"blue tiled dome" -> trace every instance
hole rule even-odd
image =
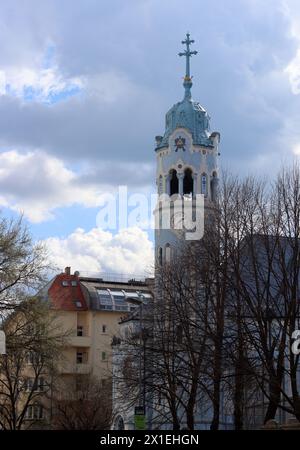
[[[192,134],[194,144],[208,146],[212,146],[212,142],[210,138],[210,127],[209,122],[210,118],[204,108],[199,103],[192,100],[191,95],[191,91],[192,83],[191,78],[185,77],[184,83],[185,93],[184,99],[180,102],[176,103],[166,114],[166,121],[165,132],[162,140],[160,143],[158,148],[160,148],[168,146],[168,141],[169,137],[176,128],[181,127],[188,129]]]

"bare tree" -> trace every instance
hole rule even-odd
[[[194,430],[197,410],[203,402],[212,410],[211,430],[220,428],[221,401],[224,394],[232,408],[235,429],[242,429],[248,426],[249,411],[255,416],[254,408],[259,406],[261,417],[255,417],[259,424],[275,418],[279,408],[299,419],[299,355],[292,354],[293,333],[299,326],[300,238],[300,169],[296,163],[293,167],[283,169],[272,185],[255,177],[239,178],[223,174],[217,204],[210,208],[206,218],[205,235],[201,242],[187,245],[177,250],[169,261],[157,266],[155,299],[152,306],[152,317],[149,321],[151,332],[145,344],[141,336],[129,345],[126,351],[133,352],[131,359],[133,365],[143,345],[147,363],[143,375],[143,384],[152,395],[148,395],[149,402],[155,410],[158,423],[172,423],[173,429],[180,429],[183,425]],[[132,405],[138,400],[136,386],[140,383],[141,375],[138,371],[132,370],[124,374],[132,388]]]
[[[53,408],[53,425],[55,429],[74,430],[103,430],[110,429],[112,419],[111,402],[111,381],[106,381],[105,385],[101,384],[100,380],[90,375],[77,375],[69,381],[61,381],[59,388],[60,394],[54,395]]]
[[[236,369],[235,397],[236,425],[242,427],[241,414],[248,394],[245,388],[245,378],[252,380],[251,386],[255,385],[257,390],[261,392],[260,405],[262,415],[265,399],[267,403],[264,414],[264,422],[275,418],[278,407],[299,417],[297,410],[298,394],[296,380],[297,376],[298,358],[291,353],[292,335],[299,321],[299,304],[298,299],[299,275],[299,170],[297,165],[289,169],[284,169],[275,182],[272,189],[265,189],[264,185],[253,178],[236,182],[226,205],[235,206],[231,215],[232,219],[227,231],[231,248],[228,255],[228,282],[231,298],[227,312],[230,318],[227,326],[231,351],[228,355]],[[288,378],[292,388],[292,395],[290,395],[287,383]],[[248,396],[246,408],[251,409]],[[220,215],[224,214],[224,210],[220,210]]]
[[[0,313],[5,313],[9,308],[12,309],[21,301],[24,294],[29,291],[36,290],[45,280],[46,271],[49,267],[46,251],[43,245],[34,243],[27,228],[23,223],[22,217],[9,220],[5,218],[0,218]]]
[[[49,308],[48,304],[36,298],[30,298],[18,305],[18,310],[11,313],[6,319],[2,327],[6,334],[7,353],[0,358],[0,424],[2,429],[18,430],[24,428],[35,426],[37,422],[45,425],[45,418],[42,411],[47,411],[48,416],[51,412],[51,394],[56,375],[54,364],[60,359],[65,337],[56,321],[53,313]]]
[[[144,405],[152,410],[152,427],[159,426],[171,426],[175,430],[179,430],[183,426],[193,430],[195,426],[195,417],[200,403],[204,410],[209,400],[207,393],[207,380],[208,376],[205,357],[208,347],[209,326],[208,322],[209,304],[211,295],[209,289],[204,290],[200,275],[203,268],[199,261],[199,248],[188,246],[179,250],[170,260],[157,269],[156,276],[156,295],[154,301],[141,311],[142,307],[132,315],[130,322],[133,328],[131,334],[121,338],[122,343],[117,350],[120,354],[120,369],[115,379],[119,377],[117,390],[119,397],[125,392],[123,400],[129,407],[137,404]],[[142,361],[142,370],[138,362]]]

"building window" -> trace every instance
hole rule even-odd
[[[81,376],[77,376],[75,382],[75,388],[77,392],[79,392],[83,390],[84,383],[83,382],[83,377]]]
[[[39,377],[37,381],[38,389],[40,391],[44,391],[45,381],[43,377]]]
[[[107,352],[102,352],[101,355],[101,359],[102,361],[106,361],[107,358],[106,353]]]
[[[202,174],[201,181],[201,193],[206,196],[207,194],[207,178],[206,174]]]
[[[66,287],[69,286],[69,282],[65,280],[62,281],[62,286]]]
[[[33,388],[33,384],[34,380],[31,378],[29,378],[24,380],[24,391],[29,392],[31,392]]]
[[[183,186],[183,194],[188,195],[193,195],[193,181],[192,172],[190,169],[186,169],[184,173]]]
[[[97,289],[97,293],[99,298],[100,304],[100,309],[105,310],[113,310],[113,306],[112,299],[110,292],[107,290]]]
[[[33,404],[35,405],[30,405],[28,406],[26,411],[25,416],[27,420],[40,420],[44,418],[44,409],[42,405],[38,404]]]
[[[24,384],[23,387],[24,391],[29,392],[44,391],[45,382],[43,377],[39,377],[36,379],[32,378],[28,378],[24,380]]]
[[[76,358],[77,365],[78,364],[82,364],[87,363],[87,353],[81,351],[77,351]]]
[[[106,325],[102,325],[102,333],[106,333],[107,331],[107,326]]]
[[[179,181],[178,179],[176,170],[172,169],[170,173],[170,195],[178,194],[179,190]]]
[[[84,335],[83,332],[83,326],[77,326],[77,336],[83,336]]]
[[[38,365],[43,363],[43,356],[33,351],[31,351],[26,354],[26,363],[30,365]]]
[[[71,286],[75,286],[73,287],[77,286],[77,281],[73,280],[71,282]]]
[[[125,295],[123,291],[115,291],[111,290],[111,293],[113,297],[114,303],[114,309],[118,311],[128,311],[128,305],[126,301],[125,300]]]

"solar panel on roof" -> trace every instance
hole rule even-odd
[[[138,293],[136,292],[131,292],[125,291],[126,297],[134,298],[138,298],[140,297]]]

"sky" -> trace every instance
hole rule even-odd
[[[300,156],[300,0],[117,0],[42,0],[1,0],[0,25],[0,208],[3,215],[14,216],[21,212],[35,240],[42,240],[48,248],[51,260],[60,270],[69,264],[75,271],[141,274],[150,272],[153,265],[153,233],[133,225],[114,230],[105,230],[97,226],[97,215],[106,195],[117,191],[119,185],[126,185],[130,193],[150,194],[155,188],[155,166],[154,137],[164,133],[164,116],[168,109],[183,97],[184,60],[177,55],[182,49],[181,41],[189,30],[198,54],[192,60],[193,98],[203,105],[211,117],[211,129],[221,132],[221,166],[235,173],[273,176],[282,164]]]

